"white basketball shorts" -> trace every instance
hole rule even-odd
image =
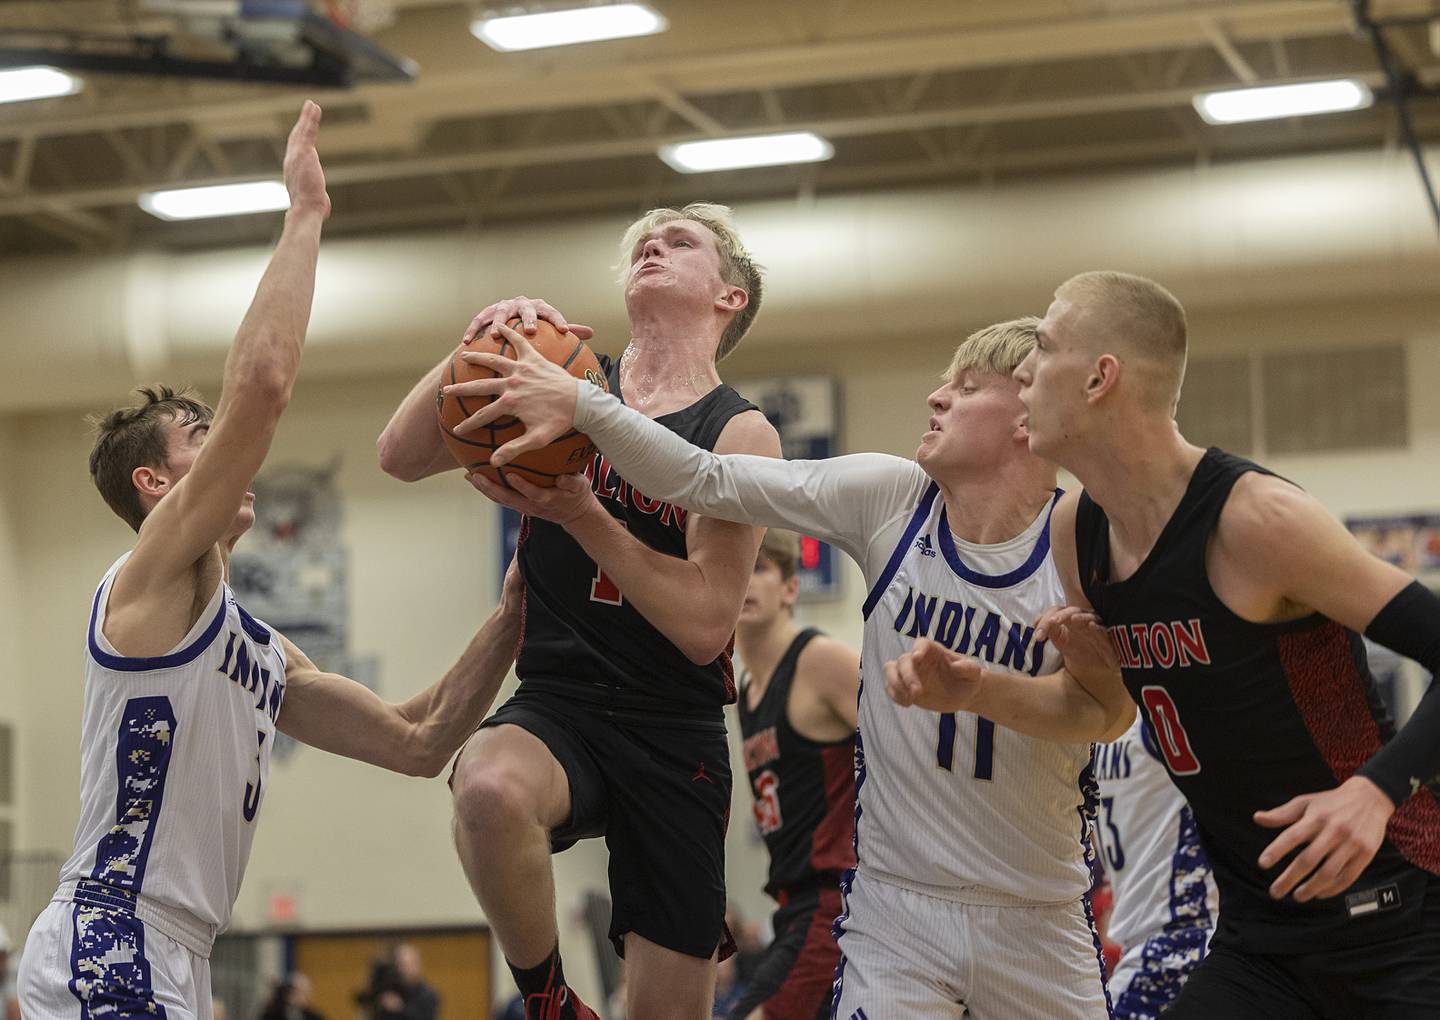
[[[1101,970],[1099,943],[1083,900],[1061,905],[981,906],[932,897],[864,873],[863,869],[845,882],[845,911],[835,923],[842,957],[837,969],[831,1020],[1106,1020],[1110,1010]]]
[[[24,1020],[86,1020],[113,1015],[165,1017],[169,1020],[212,1020],[209,959],[127,910],[98,904],[57,898],[39,915],[28,936],[19,965],[17,991]]]

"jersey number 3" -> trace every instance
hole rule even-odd
[[[1201,772],[1201,765],[1191,746],[1188,736],[1181,722],[1177,706],[1168,691],[1158,686],[1144,686],[1141,690],[1142,701],[1170,772],[1175,775],[1193,775]]]

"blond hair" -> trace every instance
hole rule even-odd
[[[1081,308],[1092,340],[1102,343],[1119,341],[1125,352],[1150,364],[1155,400],[1173,410],[1184,377],[1188,345],[1188,329],[1184,308],[1171,292],[1154,281],[1137,275],[1112,271],[1091,271],[1074,276],[1059,287],[1054,295]]]
[[[1032,315],[987,326],[971,334],[957,348],[949,365],[941,377],[944,382],[954,382],[964,371],[979,371],[1009,377],[1034,348],[1040,319]]]
[[[755,263],[738,235],[729,206],[697,201],[678,209],[669,207],[652,209],[628,227],[621,242],[619,265],[622,283],[627,276],[636,244],[663,225],[680,220],[691,220],[705,226],[714,237],[720,260],[720,276],[727,284],[740,287],[748,295],[748,302],[734,317],[723,333],[715,357],[718,363],[734,350],[750,327],[758,313],[762,297],[762,267]]]
[[[795,575],[801,558],[801,541],[798,535],[789,531],[771,528],[767,530],[758,554],[776,565],[780,572],[783,580],[788,580]]]

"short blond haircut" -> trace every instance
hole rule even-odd
[[[721,361],[732,352],[750,328],[760,308],[763,286],[762,267],[754,261],[738,235],[729,206],[697,201],[677,209],[668,207],[652,209],[628,227],[622,239],[619,264],[622,282],[627,278],[634,248],[641,239],[665,224],[681,220],[691,220],[705,226],[715,238],[720,260],[720,276],[727,284],[740,287],[748,296],[747,305],[736,314],[722,335],[714,360]]]
[[[1112,271],[1093,271],[1074,276],[1057,289],[1055,296],[1080,308],[1091,340],[1100,343],[1118,342],[1124,353],[1143,359],[1152,366],[1156,401],[1173,408],[1183,382],[1188,348],[1188,328],[1184,307],[1170,291],[1154,281],[1137,275]]]
[[[772,528],[767,530],[758,554],[775,564],[784,580],[788,580],[796,574],[801,557],[801,541],[799,536],[789,531]]]
[[[942,381],[948,383],[957,380],[962,372],[969,371],[987,372],[1009,378],[1035,347],[1040,319],[1033,316],[1026,316],[985,327],[971,334],[957,348],[948,367],[941,376]]]

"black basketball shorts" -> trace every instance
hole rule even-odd
[[[611,713],[594,705],[567,700],[550,692],[522,690],[482,723],[482,728],[508,724],[524,728],[543,742],[567,774],[572,806],[571,818],[551,833],[552,853],[562,852],[579,840],[604,836],[608,850],[612,917],[609,936],[622,957],[624,935],[632,932],[660,946],[706,960],[720,948],[722,959],[734,949],[725,927],[725,840],[731,793],[729,750],[722,718],[710,721]]]
[[[1162,1013],[1163,1020],[1420,1020],[1440,1019],[1440,878],[1431,877],[1426,895],[1421,931],[1364,945],[1293,955],[1250,953],[1226,945],[1223,934],[1217,933],[1205,960],[1196,968],[1169,1009]]]

